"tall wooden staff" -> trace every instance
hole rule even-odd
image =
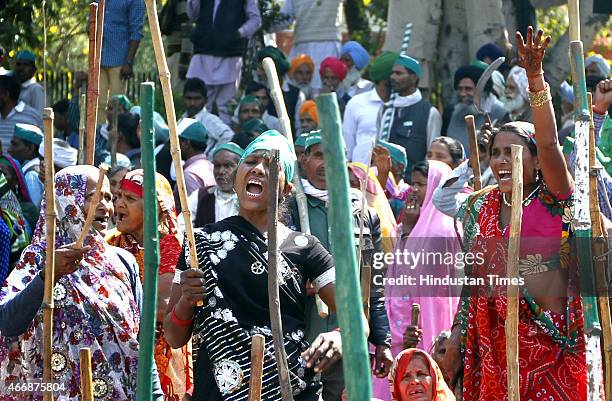
[[[55,233],[56,225],[55,198],[55,179],[53,149],[53,122],[54,116],[52,108],[45,108],[43,111],[44,118],[45,178],[45,192],[46,244],[44,278],[43,317],[43,382],[48,383],[52,383],[53,379],[53,374],[51,362],[51,358],[53,341],[53,314],[54,304],[53,300],[55,249]],[[44,401],[53,401],[53,391],[44,392]]]
[[[592,228],[593,240],[592,249],[594,256],[594,267],[597,290],[598,302],[603,338],[602,344],[603,348],[604,368],[604,379],[606,399],[608,401],[612,400],[612,354],[611,350],[612,340],[612,327],[608,294],[608,286],[606,249],[607,247],[600,210],[598,195],[598,176],[603,167],[596,164],[595,145],[595,129],[591,113],[589,132],[589,144],[590,186],[589,190],[590,212],[590,216],[592,223]],[[589,110],[592,110],[591,94],[589,92]]]
[[[86,134],[86,106],[87,102],[85,93],[81,93],[79,100],[79,112],[80,117],[79,126],[79,143],[78,164],[85,164],[86,142],[85,138]]]
[[[523,190],[523,172],[522,157],[523,147],[519,145],[511,145],[512,169],[512,200],[508,255],[507,276],[509,280],[507,288],[507,313],[505,325],[507,369],[507,381],[508,401],[519,401],[520,393],[518,351],[518,319],[519,306],[518,302],[519,294],[518,287],[515,282],[519,276],[520,239],[522,222]]]
[[[589,135],[590,115],[588,108],[584,62],[583,44],[580,40],[580,21],[578,0],[569,0],[568,5],[570,13],[570,63],[572,71],[573,90],[574,96],[575,145],[576,150],[574,220],[575,234],[579,267],[580,285],[583,307],[585,344],[588,351],[586,355],[587,371],[587,400],[598,400],[602,399],[601,357],[600,342],[601,333],[595,293],[595,285],[591,244],[592,232],[589,206]]]
[[[248,401],[261,401],[262,384],[263,364],[265,348],[265,337],[259,333],[252,336],[251,342],[251,362],[249,386]]]
[[[271,158],[269,170],[269,183],[270,191],[268,207],[268,281],[269,309],[275,354],[279,375],[281,395],[283,401],[292,401],[293,397],[286,352],[284,345],[284,339],[280,309],[279,284],[278,261],[279,257],[277,240],[278,212],[278,204],[279,184],[278,180],[279,172],[279,152],[276,148],[271,151]]]
[[[465,121],[468,129],[468,133],[470,148],[470,164],[471,164],[474,176],[474,191],[479,191],[482,187],[480,166],[479,159],[479,151],[477,143],[477,137],[475,124],[473,115],[469,115],[465,117]]]
[[[167,63],[160,30],[156,5],[155,0],[145,0],[150,31],[161,85],[168,125],[171,153],[175,169],[177,189],[179,195],[180,203],[185,225],[185,234],[189,247],[189,256],[190,268],[198,269],[198,260],[196,252],[192,221],[187,201],[187,193],[185,183],[177,130],[176,115],[174,107],[173,96],[171,88],[170,74]],[[198,306],[202,305],[201,301]]]
[[[91,352],[90,348],[81,348],[79,354],[80,365],[81,385],[81,393],[82,401],[94,401],[93,390],[92,375],[91,356]]]
[[[86,137],[85,148],[85,164],[94,165],[96,125],[97,117],[97,106],[99,94],[99,66],[100,60],[97,48],[97,35],[98,3],[90,3],[89,38],[89,59],[88,72],[87,95]]]
[[[111,167],[114,167],[116,164],[117,146],[118,132],[118,104],[114,104],[112,111],[112,127],[109,133],[109,148],[111,159]]]
[[[341,328],[343,355],[343,367],[348,399],[355,401],[371,401],[371,381],[363,379],[370,376],[369,359],[365,332],[366,324],[361,307],[358,273],[354,242],[354,224],[350,206],[348,173],[343,143],[341,120],[335,94],[319,95],[315,100],[320,118],[325,166],[325,173],[329,191],[329,208],[330,238],[334,238],[331,244],[331,251],[333,255],[337,274],[336,287],[336,300],[338,320]]]
[[[146,233],[144,247],[144,256],[145,274],[143,286],[144,292],[143,296],[144,300],[142,317],[140,322],[139,339],[140,346],[137,379],[137,401],[152,401],[152,387],[151,374],[153,361],[157,300],[157,271],[159,264],[158,211],[155,181],[156,167],[154,151],[155,143],[153,125],[153,110],[154,84],[150,82],[141,83],[140,97],[141,101],[141,128],[142,162],[144,174],[143,180],[144,216],[143,228]]]

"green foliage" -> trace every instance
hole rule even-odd
[[[351,0],[346,6],[345,11],[349,33],[349,39],[356,41],[362,44],[370,54],[374,55],[378,53],[383,44],[387,23],[388,0],[372,0],[366,5],[363,4],[363,0]]]
[[[561,6],[553,7],[545,10],[541,9],[536,9],[536,15],[538,27],[544,30],[549,35],[552,37],[552,43],[554,43],[564,34],[568,27],[569,22],[568,9],[566,4]]]
[[[288,20],[288,17],[282,14],[281,13],[281,8],[279,4],[276,0],[258,0],[259,9],[262,19],[262,24],[261,31],[265,32],[269,32],[273,25],[282,23]]]

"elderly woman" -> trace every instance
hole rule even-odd
[[[101,200],[95,211],[94,225],[85,241],[86,247],[74,249],[74,243],[81,233],[100,170],[91,166],[74,166],[61,170],[55,177],[55,190],[57,217],[55,261],[55,271],[52,367],[55,383],[62,383],[58,394],[62,399],[76,401],[81,399],[79,376],[79,350],[84,347],[91,348],[92,358],[93,392],[96,399],[135,400],[138,351],[139,308],[142,301],[142,290],[134,259],[129,253],[107,244],[98,232],[104,229],[113,210],[108,180],[104,181]],[[6,389],[10,383],[36,382],[42,380],[43,338],[42,307],[44,285],[46,242],[45,204],[43,199],[42,212],[31,244],[24,251],[20,261],[0,288],[0,379],[2,388]],[[22,399],[18,393],[6,399]],[[157,372],[152,376],[157,389]]]
[[[290,194],[295,158],[286,137],[275,131],[267,131],[252,142],[239,161],[234,186],[239,202],[239,214],[195,231],[199,269],[190,269],[188,253],[181,256],[164,324],[168,341],[174,347],[182,347],[194,334],[199,344],[198,355],[194,365],[195,381],[193,401],[246,400],[249,385],[251,337],[255,334],[263,334],[267,344],[272,344],[272,339],[267,285],[268,275],[267,241],[270,149],[279,149],[281,166],[279,173],[279,200]],[[319,373],[331,366],[341,357],[341,343],[339,331],[320,334],[310,346],[304,339],[305,322],[306,281],[310,280],[331,311],[335,311],[334,291],[335,273],[331,256],[314,236],[292,231],[279,222],[279,284],[284,343],[288,358],[289,375],[295,400],[317,400]],[[264,357],[262,399],[281,399],[275,354],[267,351]],[[195,307],[202,300],[203,307]]]
[[[156,172],[156,191],[160,217],[159,234],[160,264],[158,270],[158,285],[157,326],[154,358],[159,372],[162,389],[168,399],[181,398],[185,392],[190,390],[191,381],[187,357],[187,347],[177,350],[172,349],[165,340],[163,332],[162,322],[164,318],[176,265],[181,251],[181,246],[177,231],[178,227],[173,194],[169,182],[160,174]],[[120,183],[115,202],[116,222],[117,231],[108,238],[108,243],[129,251],[136,259],[138,263],[140,280],[144,280],[144,235],[143,226],[144,214],[143,191],[143,170],[139,169],[127,173]]]
[[[573,235],[571,205],[574,184],[558,143],[555,116],[548,86],[543,79],[542,60],[551,37],[542,40],[542,30],[535,35],[529,26],[526,41],[517,33],[520,64],[526,66],[534,125],[523,122],[509,123],[494,131],[489,146],[490,166],[499,185],[475,193],[466,201],[457,216],[464,224],[464,250],[483,257],[466,268],[466,275],[475,278],[497,275],[506,276],[507,252],[502,245],[507,243],[511,224],[512,178],[511,144],[522,145],[523,180],[522,219],[519,272],[525,284],[521,286],[519,306],[518,355],[521,399],[535,399],[544,394],[551,399],[587,400],[587,371],[585,351],[583,306],[580,296],[574,297],[577,264],[568,239]],[[464,355],[463,399],[467,401],[504,399],[507,395],[504,325],[508,300],[498,286],[484,285],[465,289],[458,309],[445,356],[445,371],[452,383],[461,371],[461,355]]]
[[[405,350],[398,354],[395,360],[389,376],[390,387],[393,401],[455,401],[455,397],[447,385],[444,379],[440,368],[431,356],[422,350],[412,348]]]

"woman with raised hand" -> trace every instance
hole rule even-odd
[[[507,240],[509,236],[512,195],[512,171],[511,144],[522,145],[523,180],[522,223],[520,248],[519,275],[524,280],[519,301],[518,352],[521,399],[534,399],[542,397],[558,400],[587,400],[587,386],[583,312],[581,298],[575,292],[577,263],[571,252],[568,238],[572,235],[571,216],[573,181],[558,143],[554,111],[549,88],[543,77],[542,60],[551,37],[543,38],[541,29],[537,34],[529,27],[526,40],[517,32],[520,65],[526,69],[529,85],[529,95],[534,124],[513,121],[493,131],[489,144],[490,166],[498,184],[471,195],[456,216],[464,223],[464,250],[482,256],[465,270],[468,277],[485,279],[485,285],[466,287],[456,315],[444,361],[451,384],[455,382],[460,372],[463,357],[463,399],[467,401],[502,399],[507,398],[507,381],[504,326],[507,307],[505,286],[490,285],[489,275],[507,277]]]
[[[180,259],[164,324],[168,341],[174,347],[184,346],[193,335],[199,345],[198,357],[194,364],[195,386],[192,401],[243,400],[247,398],[249,384],[251,338],[255,334],[263,334],[267,345],[263,363],[262,387],[262,399],[281,400],[276,358],[271,350],[272,338],[267,284],[268,280],[267,232],[268,224],[268,199],[270,195],[269,169],[271,149],[279,149],[279,202],[292,191],[295,157],[287,138],[278,132],[271,129],[258,137],[246,148],[237,168],[234,187],[239,203],[239,214],[196,230],[195,237],[199,269],[190,269],[189,254],[184,252]],[[331,312],[335,312],[334,288],[335,272],[331,256],[314,236],[292,231],[279,222],[278,231],[279,255],[278,263],[281,315],[292,390],[295,400],[318,400],[319,373],[330,367],[341,358],[341,340],[339,331],[320,334],[311,345],[304,340],[305,323],[306,281],[309,279]],[[204,306],[196,307],[201,300]]]
[[[95,166],[81,166],[66,167],[55,175],[55,204],[57,215],[55,253],[53,344],[51,359],[54,383],[59,386],[58,396],[62,399],[73,401],[81,400],[79,361],[79,349],[86,347],[91,349],[92,361],[93,395],[98,399],[135,400],[138,354],[139,309],[142,303],[142,290],[134,257],[124,250],[108,245],[98,232],[105,229],[113,209],[108,180],[103,181],[101,200],[95,210],[94,222],[82,249],[73,248],[81,233],[100,172]],[[0,289],[0,385],[4,394],[9,393],[7,400],[19,400],[31,395],[7,391],[10,384],[41,382],[43,374],[43,309],[46,239],[45,201],[43,196],[42,211],[32,242],[24,251],[19,262]],[[160,393],[157,372],[153,372],[155,399],[159,401]]]
[[[189,370],[188,351],[186,346],[179,349],[172,349],[164,337],[163,322],[178,259],[181,252],[181,246],[177,230],[178,226],[173,194],[169,183],[161,174],[156,173],[155,181],[157,200],[159,212],[159,240],[160,262],[158,269],[158,289],[157,322],[154,359],[158,369],[163,392],[168,399],[181,399],[186,392],[191,390],[191,374]],[[115,202],[116,225],[117,231],[107,238],[108,242],[113,245],[126,250],[135,256],[138,263],[140,280],[144,281],[144,231],[143,170],[139,169],[127,173],[124,178],[120,181]]]

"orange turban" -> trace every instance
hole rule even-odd
[[[292,59],[290,68],[289,73],[289,75],[293,75],[293,74],[298,67],[304,64],[307,64],[312,74],[314,71],[314,63],[311,57],[305,54],[301,54]]]
[[[302,105],[300,109],[300,116],[304,115],[305,114],[309,114],[311,118],[319,124],[319,119],[318,117],[316,103],[312,100],[306,100]]]

